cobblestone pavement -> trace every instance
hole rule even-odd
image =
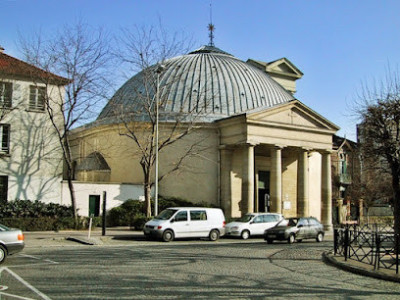
[[[87,240],[87,232],[37,233],[26,233],[27,247],[21,254],[9,257],[8,261],[0,269],[0,295],[6,300],[6,294],[31,299],[215,299],[263,299],[267,298],[280,299],[296,298],[309,299],[398,299],[400,295],[400,284],[353,274],[324,263],[321,258],[323,253],[332,249],[332,240],[321,243],[309,242],[298,243],[291,245],[284,243],[267,244],[261,239],[252,239],[244,241],[236,239],[222,239],[216,242],[200,240],[192,241],[179,241],[168,243],[145,241],[141,233],[121,230],[116,234],[108,235],[102,239],[97,231],[90,237],[102,242],[93,246],[66,240],[65,237],[74,236],[83,240]],[[2,285],[7,290],[1,290]]]

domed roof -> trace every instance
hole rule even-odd
[[[293,95],[287,91],[265,72],[213,46],[204,46],[188,54],[176,57],[163,62],[163,69],[160,74],[159,100],[162,105],[160,109],[160,117],[164,116],[166,121],[168,115],[181,114],[193,114],[194,111],[202,115],[201,120],[210,122],[260,108],[266,108],[290,101],[294,99]],[[97,120],[113,119],[121,113],[126,114],[139,114],[143,112],[143,120],[147,119],[142,99],[149,103],[149,99],[153,99],[156,93],[157,79],[156,71],[159,66],[155,65],[139,73],[126,82],[116,93],[104,108]]]

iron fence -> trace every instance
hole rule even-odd
[[[399,272],[399,234],[395,234],[393,228],[377,224],[370,224],[361,226],[354,224],[349,224],[339,228],[334,228],[334,254],[344,256],[345,262],[349,259],[372,265],[376,271],[381,268],[395,270],[397,275]]]

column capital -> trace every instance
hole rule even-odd
[[[247,142],[243,142],[236,144],[236,146],[243,147],[254,147],[258,145],[259,145],[259,143],[252,141],[245,141]]]
[[[296,149],[300,150],[298,151],[309,152],[313,151],[313,149],[309,147],[299,147]]]
[[[273,143],[272,148],[280,150],[279,149],[281,150],[287,147],[287,145],[281,144],[274,144]]]
[[[324,155],[323,154],[329,155],[335,152],[334,151],[333,149],[319,149],[317,150],[320,154]]]

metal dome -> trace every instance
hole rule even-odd
[[[202,121],[210,122],[256,109],[270,107],[293,100],[293,95],[287,91],[266,73],[255,67],[242,61],[227,53],[213,46],[204,46],[188,54],[163,61],[164,69],[160,75],[160,98],[163,104],[160,113],[167,119],[167,115],[182,114],[190,114],[194,111],[201,111]],[[139,73],[126,82],[117,92],[104,108],[97,120],[113,119],[118,115],[116,107],[120,107],[119,112],[126,114],[144,111],[138,99],[143,95],[147,94],[147,99],[154,97],[156,88],[156,65]],[[151,73],[153,83],[150,89],[143,79]],[[144,115],[143,120],[147,120]]]

